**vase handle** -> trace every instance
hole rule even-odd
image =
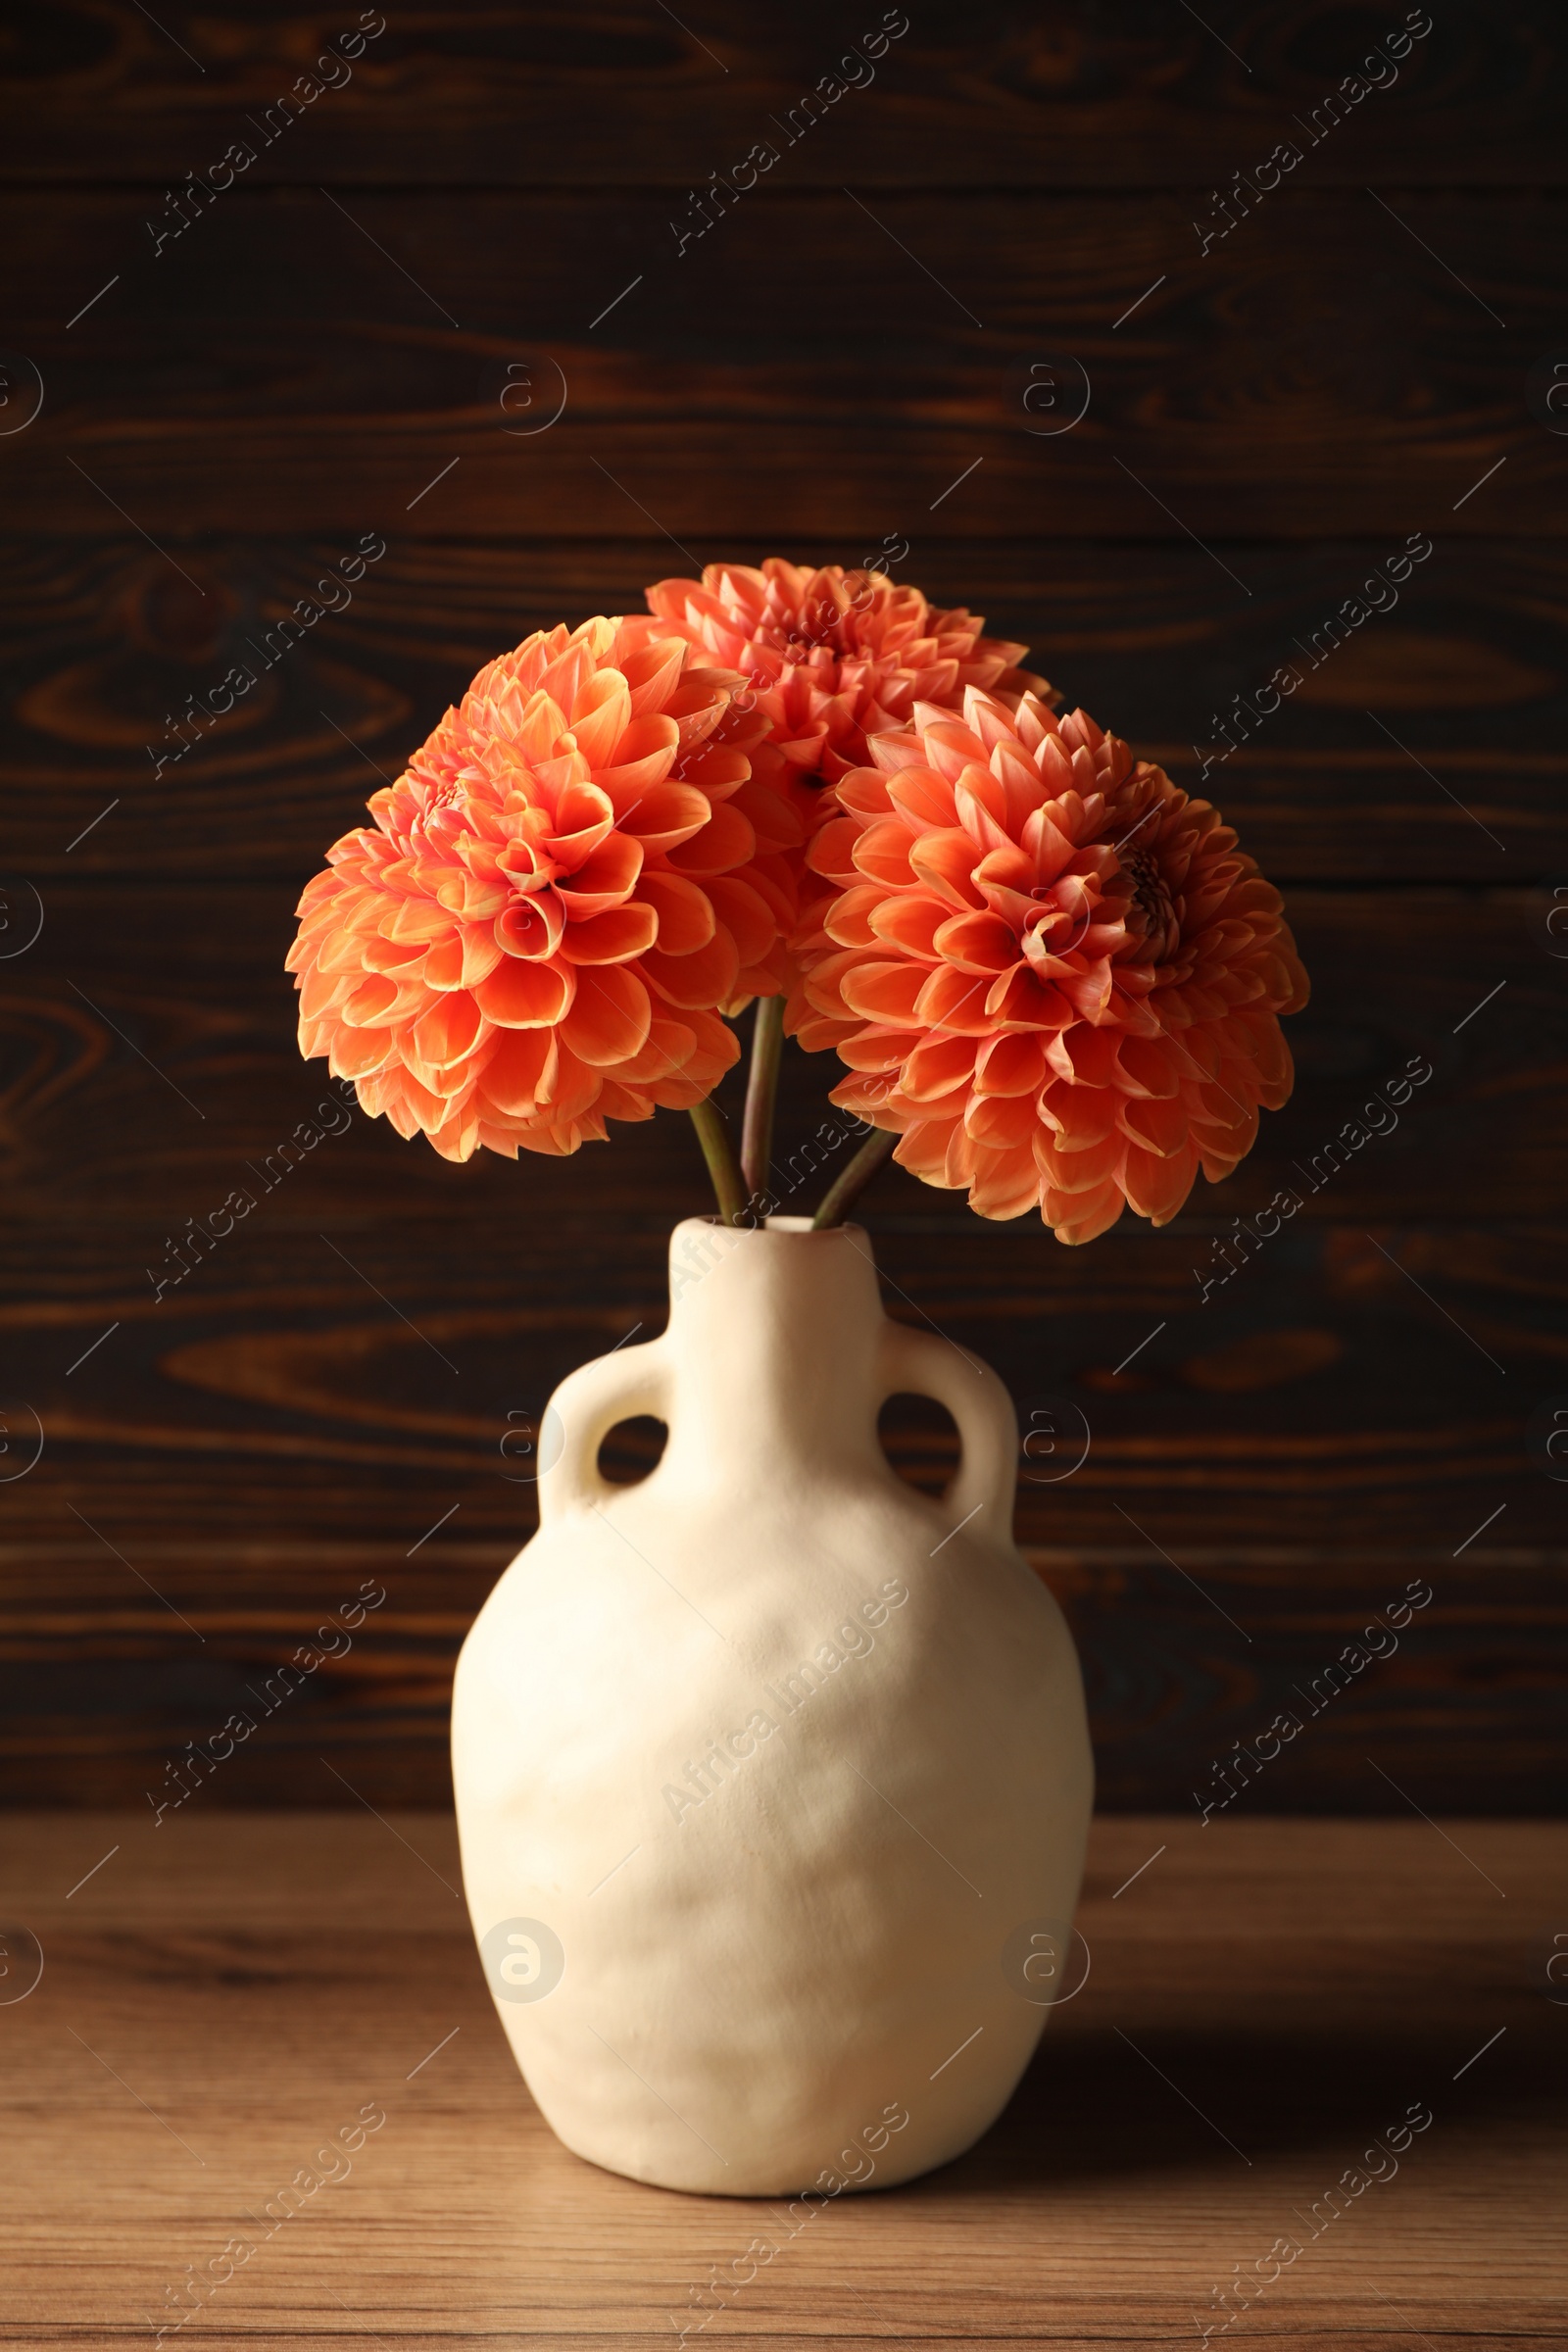
[[[604,1479],[598,1468],[598,1452],[606,1435],[619,1421],[645,1412],[668,1420],[668,1381],[662,1339],[622,1348],[572,1371],[554,1391],[541,1425],[539,1490],[541,1525],[576,1510],[597,1507],[621,1490]]]
[[[1005,1548],[1011,1542],[1019,1442],[1016,1418],[1009,1394],[998,1374],[951,1341],[889,1320],[883,1333],[879,1403],[898,1392],[925,1396],[945,1405],[958,1427],[961,1450],[958,1468],[937,1507],[953,1527],[985,1513],[984,1532]]]

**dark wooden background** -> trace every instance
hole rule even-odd
[[[161,1302],[146,1273],[312,1110],[322,1073],[298,1061],[284,956],[300,885],[484,659],[543,622],[636,608],[646,581],[724,555],[856,561],[905,538],[904,575],[1029,643],[1054,680],[1189,785],[1230,695],[1258,685],[1412,532],[1434,543],[1396,611],[1370,619],[1208,784],[1287,898],[1315,996],[1291,1032],[1300,1078],[1249,1163],[1160,1235],[1133,1220],[1082,1252],[888,1173],[867,1206],[895,1313],[926,1316],[999,1366],[1024,1407],[1077,1405],[1093,1443],[1075,1476],[1023,1490],[1019,1533],[1071,1614],[1086,1665],[1105,1806],[1174,1809],[1413,1577],[1435,1592],[1399,1648],[1314,1722],[1245,1802],[1258,1810],[1543,1812],[1562,1803],[1564,1488],[1530,1459],[1528,1426],[1568,1385],[1563,1191],[1568,972],[1544,925],[1551,878],[1567,874],[1568,474],[1539,388],[1562,355],[1568,34],[1554,6],[1434,3],[1434,29],[1248,219],[1200,253],[1209,190],[1258,166],[1405,11],[1296,1],[943,8],[911,0],[909,31],[731,214],[676,258],[688,189],[732,167],[882,13],[634,5],[398,7],[337,88],[156,257],[147,228],[359,11],[61,0],[6,12],[2,188],[8,424],[43,410],[0,440],[8,696],[3,852],[12,954],[3,981],[3,1399],[13,1471],[0,1493],[0,1683],[12,1790],[35,1803],[132,1803],[368,1575],[390,1594],[352,1646],[213,1780],[204,1804],[347,1802],[328,1763],[376,1805],[446,1801],[445,1705],[456,1645],[533,1514],[501,1441],[573,1364],[662,1317],[663,1236],[705,1194],[688,1122],[668,1115],[570,1160],[450,1166],[359,1115]],[[1206,1305],[1193,1269],[1415,1054],[1435,1070],[1406,1112]],[[202,747],[155,780],[147,744],[368,531],[389,552]],[[1019,367],[1065,353],[1089,373],[1088,416],[1054,439],[1026,432]],[[531,438],[504,431],[495,372],[518,357],[564,373],[565,415]],[[939,1422],[911,1411],[891,1429],[901,1465],[933,1482],[950,1456]],[[829,1068],[793,1056],[783,1137],[805,1135]]]

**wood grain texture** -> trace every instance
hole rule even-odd
[[[1399,603],[1315,661],[1303,648],[1390,552],[1382,542],[1249,551],[1250,603],[1198,548],[915,541],[906,564],[935,599],[985,612],[994,630],[1024,642],[1065,694],[1222,807],[1276,879],[1526,885],[1568,866],[1568,824],[1558,746],[1568,731],[1568,559],[1556,544],[1495,541],[1441,546],[1399,590]],[[38,885],[85,875],[150,882],[268,878],[295,888],[496,649],[561,617],[640,608],[644,587],[683,565],[667,541],[647,537],[616,542],[395,543],[360,583],[351,604],[298,640],[265,639],[353,542],[220,539],[180,551],[188,583],[140,541],[6,541],[0,549],[0,623],[11,649],[13,690],[0,742],[18,796],[7,819],[7,864]],[[1238,694],[1250,698],[1287,662],[1301,681],[1271,718],[1220,734]],[[227,713],[192,725],[191,697],[206,710],[233,666],[257,680]],[[842,561],[844,543],[795,541],[800,560]],[[768,543],[728,542],[735,560],[760,561]]]
[[[1544,1968],[1564,1925],[1562,1830],[1495,1822],[1196,1824],[1154,1816],[1097,1823],[1077,1926],[1091,1963],[1000,2124],[965,2157],[919,2182],[790,2214],[782,2202],[683,2197],[635,2185],[567,2155],[535,2111],[506,2050],[467,1933],[449,1816],[143,1820],[111,1813],[9,1822],[0,1830],[5,1881],[46,1962],[36,1991],[6,2009],[4,2158],[11,2235],[3,2324],[20,2352],[146,2340],[230,2239],[252,2247],[227,2282],[196,2297],[187,2341],[238,2334],[264,2352],[319,2339],[418,2349],[521,2336],[545,2346],[611,2347],[693,2326],[779,2343],[958,2340],[983,2346],[1178,2342],[1216,2318],[1215,2290],[1258,2271],[1282,2237],[1296,2247],[1239,2326],[1295,2352],[1360,2352],[1424,2341],[1552,2346],[1561,2341],[1562,2027]],[[361,2116],[382,2117],[345,2165],[314,2153]],[[1361,2154],[1409,2112],[1432,2118],[1396,2158]],[[1356,2167],[1384,2174],[1331,2222],[1325,2194]],[[291,2219],[278,2190],[318,2182]],[[912,2108],[924,2080],[888,2088]]]
[[[6,1747],[30,1792],[100,1803],[140,1795],[187,1740],[201,1740],[348,1593],[345,1544],[408,1605],[224,1776],[217,1802],[323,1801],[318,1740],[350,1741],[381,1797],[411,1802],[445,1785],[445,1696],[458,1642],[490,1582],[534,1521],[527,1447],[552,1388],[575,1363],[663,1320],[665,1229],[701,1205],[699,1161],[685,1121],[663,1117],[575,1160],[452,1168],[356,1116],[285,1175],[276,1150],[323,1095],[292,1054],[288,983],[237,945],[287,933],[276,892],[141,890],[106,923],[104,884],[96,877],[50,886],[48,923],[12,995],[11,1198],[24,1220],[5,1247],[0,1360],[18,1448],[39,1415],[43,1458],[1,1492],[7,1537],[1,1693],[15,1717]],[[1094,1699],[1104,1803],[1188,1800],[1234,1740],[1253,1738],[1372,1610],[1425,1574],[1441,1602],[1402,1660],[1362,1683],[1248,1800],[1273,1809],[1377,1809],[1388,1793],[1365,1765],[1366,1738],[1389,1741],[1433,1802],[1560,1805],[1561,1494],[1525,1449],[1528,1416],[1567,1386],[1561,1326],[1568,1270],[1551,1214],[1560,1146],[1561,992],[1507,894],[1405,891],[1369,943],[1362,895],[1305,889],[1292,903],[1319,995],[1297,1026],[1302,1081],[1243,1172],[1159,1235],[1128,1222],[1086,1252],[1066,1251],[1034,1221],[993,1227],[890,1170],[866,1207],[893,1313],[932,1324],[999,1368],[1030,1433],[1017,1524],[1072,1614]],[[1435,1071],[1399,1122],[1331,1174],[1324,1147],[1414,1054]],[[820,1069],[790,1053],[778,1178],[809,1201],[825,1180],[801,1149],[817,1126]],[[899,1466],[931,1487],[954,1462],[940,1419],[909,1405],[889,1422]],[[1300,1196],[1298,1216],[1240,1256],[1223,1245],[1282,1186]],[[238,1186],[256,1204],[204,1257],[187,1241]],[[650,1441],[631,1432],[616,1466],[637,1475]],[[1513,1221],[1533,1182],[1540,1221]],[[1444,964],[1462,934],[1469,971]]]
[[[1116,1522],[1122,1542],[1035,1544],[1030,1556],[1065,1609],[1084,1667],[1102,1811],[1137,1809],[1150,1789],[1194,1820],[1321,1812],[1373,1816],[1409,1805],[1451,1810],[1510,1799],[1523,1814],[1559,1815],[1568,1799],[1560,1759],[1560,1691],[1568,1656],[1562,1546],[1482,1541],[1454,1561],[1454,1547],[1357,1536],[1341,1546],[1229,1544],[1179,1533],[1168,1501],[1118,1476],[1137,1524]],[[380,1804],[409,1803],[448,1789],[448,1712],[454,1660],[467,1626],[527,1526],[520,1506],[507,1535],[475,1541],[488,1516],[480,1478],[450,1480],[463,1513],[425,1541],[356,1542],[317,1532],[330,1515],[313,1508],[311,1535],[174,1543],[138,1529],[135,1495],[120,1489],[57,1509],[58,1535],[0,1551],[0,1756],[16,1802],[134,1806],[147,1820],[190,1779],[189,1817],[271,1805],[326,1809],[344,1801],[337,1772]],[[1341,1661],[1364,1629],[1387,1650],[1377,1620],[1414,1588],[1432,1592],[1388,1657],[1347,1679]],[[1237,1764],[1287,1711],[1299,1726],[1259,1762]],[[337,1626],[368,1593],[373,1607],[345,1650]],[[267,1497],[237,1490],[260,1521]],[[319,1662],[283,1677],[302,1652]]]
[[[1397,75],[1327,128],[1323,98],[1404,16],[1310,0],[924,13],[809,130],[790,111],[882,13],[505,5],[403,9],[286,131],[267,112],[360,11],[70,0],[0,24],[0,206],[9,296],[0,372],[5,816],[0,894],[0,1753],[39,1803],[130,1803],[368,1577],[388,1601],[202,1795],[214,1810],[338,1801],[324,1753],[380,1806],[445,1801],[445,1692],[465,1625],[532,1520],[524,1433],[566,1369],[662,1318],[664,1235],[704,1198],[687,1123],[667,1116],[572,1159],[453,1168],[360,1118],[282,1179],[273,1156],[323,1091],[297,1059],[283,956],[299,887],[484,659],[537,625],[636,605],[645,582],[722,557],[873,558],[1030,645],[1060,688],[1222,807],[1287,898],[1315,994],[1292,1031],[1298,1085],[1243,1168],[1160,1235],[1127,1222],[1084,1253],[885,1172],[866,1207],[892,1312],[932,1323],[999,1366],[1031,1431],[1018,1530],[1071,1615],[1090,1685],[1104,1805],[1180,1808],[1411,1577],[1435,1592],[1399,1651],[1336,1698],[1238,1802],[1249,1814],[1562,1805],[1562,1489],[1542,1471],[1539,1417],[1568,1399],[1563,1331],[1564,970],[1547,921],[1568,870],[1563,439],[1543,400],[1563,330],[1566,40],[1548,0],[1436,13]],[[267,636],[366,533],[387,541],[353,597],[277,660]],[[791,1054],[780,1136],[788,1206],[822,1187],[803,1163],[831,1072]],[[928,1491],[952,1468],[954,1434],[936,1409],[897,1400],[884,1428],[897,1466]],[[1391,1131],[1323,1176],[1327,1149],[1412,1055],[1433,1068]],[[1389,554],[1424,533],[1432,555],[1326,659],[1318,638]],[[240,1187],[256,1209],[160,1298],[175,1242]],[[780,159],[700,234],[694,198],[765,137]],[[178,760],[172,723],[244,662],[256,687]],[[1043,438],[1021,393],[1036,362],[1064,401],[1087,380],[1082,422]],[[548,430],[508,432],[498,371],[523,359]],[[257,153],[231,188],[173,202],[239,138]],[[1262,725],[1227,717],[1287,664],[1298,688]],[[1301,1208],[1259,1246],[1236,1229],[1288,1187]],[[659,1435],[638,1424],[611,1444],[618,1476],[647,1467]],[[1301,161],[1258,200],[1259,165],[1287,138]],[[996,2305],[1004,2334],[1038,2325],[1037,2306]]]
[[[1399,5],[1349,12],[1317,0],[1286,10],[1254,0],[1203,14],[1100,8],[1075,0],[1041,14],[986,0],[956,18],[915,9],[867,88],[853,91],[783,157],[797,184],[833,184],[859,173],[869,186],[1153,187],[1209,183],[1262,159],[1407,16]],[[891,14],[873,3],[851,15],[813,0],[770,18],[708,3],[672,16],[594,0],[590,6],[398,8],[357,63],[352,80],[325,95],[255,166],[268,179],[560,186],[649,184],[679,189],[727,168]],[[2,175],[21,182],[171,177],[173,161],[200,171],[363,13],[355,6],[170,5],[153,25],[128,0],[68,0],[16,21],[8,35]],[[1565,160],[1551,127],[1565,93],[1559,24],[1548,0],[1512,0],[1503,12],[1435,11],[1392,87],[1362,102],[1311,162],[1325,182],[1359,184],[1375,168],[1407,185],[1451,179],[1458,146],[1470,184],[1562,185]]]
[[[0,209],[12,249],[11,336],[41,372],[47,398],[35,423],[0,442],[0,475],[12,529],[99,537],[119,509],[176,555],[195,529],[505,539],[520,533],[619,538],[652,522],[686,547],[738,535],[832,538],[854,563],[884,537],[1165,539],[1187,532],[1213,548],[1242,604],[1252,586],[1238,542],[1289,538],[1558,536],[1564,444],[1527,407],[1525,376],[1561,339],[1558,297],[1568,246],[1562,206],[1534,196],[1396,191],[1396,219],[1366,190],[1283,190],[1205,253],[1176,198],[885,193],[869,213],[845,191],[758,191],[677,259],[665,201],[653,196],[290,190],[235,188],[154,257],[145,194],[8,195]],[[566,400],[560,421],[529,436],[505,430],[493,371],[532,352],[543,415]],[[1055,353],[1062,405],[1091,393],[1077,427],[1044,438],[1022,399],[1028,365]],[[856,298],[823,301],[823,246]]]
[[[1525,1421],[1564,1381],[1562,1240],[1552,1229],[1381,1228],[1324,1225],[1280,1237],[1205,1304],[1191,1267],[1213,1263],[1204,1228],[1133,1235],[1073,1260],[1037,1226],[971,1235],[955,1216],[949,1229],[927,1220],[871,1220],[890,1310],[936,1329],[995,1364],[1016,1398],[1027,1435],[1034,1405],[1054,1396],[1085,1415],[1094,1441],[1082,1467],[1055,1486],[1024,1456],[1019,1527],[1029,1542],[1128,1542],[1113,1499],[1160,1513],[1156,1535],[1237,1544],[1263,1540],[1287,1505],[1293,1537],[1329,1546],[1340,1536],[1456,1544],[1502,1494],[1511,1498],[1506,1543],[1559,1542],[1562,1494],[1526,1454]],[[127,1535],[366,1534],[410,1544],[461,1495],[465,1532],[503,1537],[533,1522],[523,1439],[502,1450],[510,1427],[531,1433],[554,1387],[577,1361],[664,1324],[664,1240],[656,1227],[608,1240],[580,1220],[539,1245],[529,1203],[466,1260],[439,1225],[336,1223],[336,1250],[310,1224],[235,1232],[182,1287],[155,1300],[144,1265],[166,1266],[161,1233],[119,1227],[68,1259],[57,1228],[11,1254],[4,1330],[7,1396],[35,1409],[45,1431],[42,1460],[6,1492],[7,1533],[19,1540],[60,1533],[60,1497],[111,1496]],[[900,1438],[905,1459],[934,1480],[952,1468],[951,1440],[926,1423]],[[11,1461],[31,1425],[17,1414]],[[1049,1466],[1073,1458],[1065,1431]]]
[[[298,1060],[293,984],[282,969],[298,882],[187,889],[76,878],[49,885],[37,944],[14,961],[3,1016],[11,1083],[3,1144],[14,1215],[31,1221],[61,1215],[143,1219],[171,1232],[219,1205],[321,1100],[326,1066]],[[1300,1079],[1288,1108],[1265,1121],[1255,1152],[1229,1185],[1194,1194],[1196,1214],[1265,1205],[1280,1187],[1294,1186],[1310,1215],[1374,1218],[1546,1217],[1556,1208],[1563,1134],[1562,1069],[1568,1053],[1561,966],[1531,932],[1532,899],[1494,889],[1414,888],[1374,898],[1353,889],[1303,886],[1291,892],[1288,910],[1315,987],[1312,1003],[1288,1025]],[[582,1209],[583,1170],[643,1216],[700,1213],[688,1123],[668,1113],[564,1162],[535,1155],[457,1169],[358,1115],[288,1177],[289,1214],[359,1218],[368,1212],[513,1214],[522,1200],[540,1224]],[[784,1165],[820,1124],[837,1060],[792,1052],[779,1150]],[[1380,1086],[1414,1063],[1432,1074],[1330,1178],[1323,1153]],[[968,1212],[891,1171],[883,1200],[968,1232]],[[323,840],[364,813],[356,782],[322,825]],[[1027,1221],[1015,1227],[1054,1259],[1066,1255]],[[1088,1254],[1096,1265],[1133,1238],[1130,1215],[1120,1238]],[[94,1147],[106,1119],[115,1126],[112,1154]],[[144,1287],[134,1250],[124,1280]]]

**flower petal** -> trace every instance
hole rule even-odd
[[[600,966],[628,961],[654,947],[659,931],[658,917],[651,906],[635,904],[608,907],[604,912],[567,924],[560,952],[565,960],[576,965]]]
[[[653,1014],[648,992],[636,974],[618,965],[582,970],[573,1004],[560,1029],[563,1041],[581,1061],[595,1067],[613,1066],[638,1054],[648,1039]]]
[[[658,919],[657,944],[662,954],[676,956],[692,953],[712,938],[716,924],[711,898],[699,885],[663,868],[646,868],[639,881],[638,898],[652,906]]]
[[[739,968],[739,957],[733,939],[721,928],[702,947],[682,956],[670,956],[654,948],[641,957],[639,967],[661,998],[681,1008],[710,1008],[729,1000]]]
[[[563,1018],[572,1003],[576,984],[571,966],[560,962],[540,963],[508,957],[473,991],[473,999],[486,1019],[501,1027],[522,1029],[554,1025]]]
[[[908,1027],[915,1019],[916,1003],[925,974],[923,968],[885,960],[859,962],[843,976],[841,994],[848,1008],[865,1019]]]

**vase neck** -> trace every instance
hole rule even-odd
[[[804,1219],[774,1219],[758,1229],[736,1229],[694,1218],[675,1228],[670,1247],[670,1318],[666,1341],[673,1380],[667,1464],[672,1475],[711,1476],[715,1460],[742,1467],[767,1458],[807,1463],[818,1472],[878,1461],[876,1365],[883,1314],[868,1238],[856,1226],[813,1231]]]

